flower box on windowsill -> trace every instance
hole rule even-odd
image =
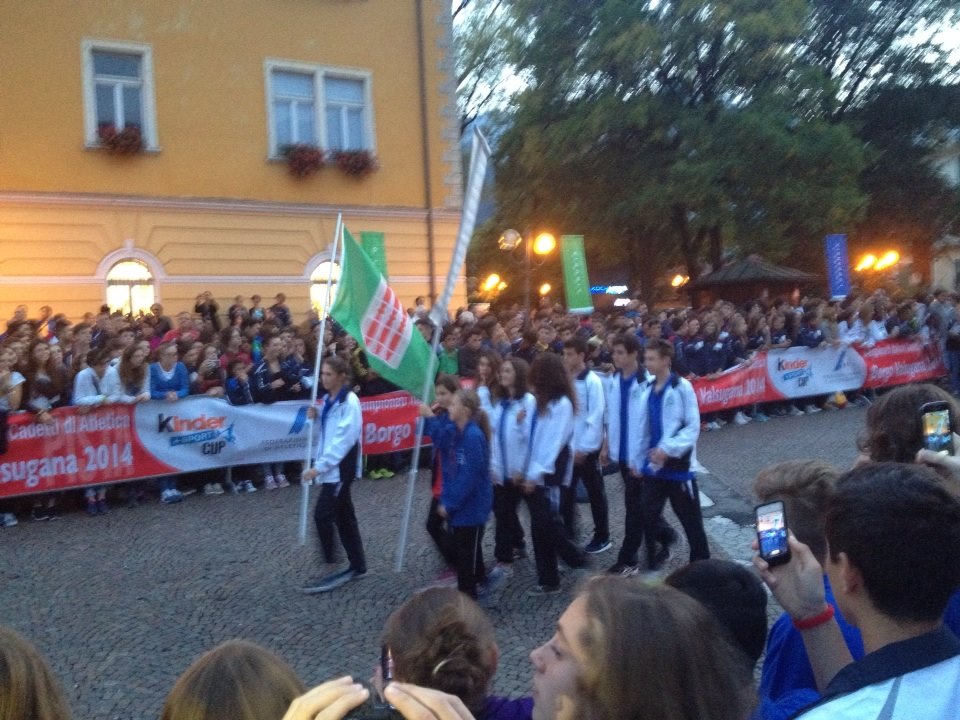
[[[324,165],[324,150],[312,144],[293,144],[281,147],[281,155],[285,158],[290,174],[298,178],[305,178],[317,173]]]
[[[358,178],[363,177],[371,173],[379,167],[375,156],[370,152],[366,150],[360,150],[358,151],[339,151],[334,154],[333,159],[338,168],[347,175]]]
[[[113,124],[103,124],[98,127],[97,135],[100,147],[113,155],[134,155],[142,152],[144,148],[144,143],[140,127],[136,125],[127,125],[119,131]]]

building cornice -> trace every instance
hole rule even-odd
[[[0,207],[15,207],[60,208],[110,210],[120,209],[131,210],[149,210],[260,215],[296,215],[312,217],[332,216],[342,212],[346,217],[355,216],[388,219],[427,221],[427,211],[421,208],[392,206],[342,205],[290,203],[238,199],[155,197],[76,193],[39,193],[0,191]],[[438,208],[433,211],[433,216],[436,220],[458,222],[460,214],[458,209]]]

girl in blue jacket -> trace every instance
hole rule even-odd
[[[449,584],[456,575],[457,562],[451,533],[448,529],[446,519],[439,514],[440,499],[445,478],[455,472],[455,463],[450,462],[449,448],[453,441],[456,433],[456,427],[450,418],[448,412],[455,395],[459,390],[459,383],[456,376],[440,373],[435,380],[435,403],[433,407],[423,404],[420,409],[421,416],[425,418],[424,433],[430,437],[433,448],[431,495],[431,502],[426,523],[426,529],[447,565],[435,581],[440,584]]]
[[[449,407],[449,416],[456,428],[453,442],[447,450],[449,460],[455,471],[444,479],[438,512],[447,518],[451,530],[457,566],[458,590],[476,599],[478,586],[486,582],[486,574],[482,551],[482,541],[485,525],[492,509],[493,489],[490,477],[490,425],[477,393],[471,390],[459,390]]]

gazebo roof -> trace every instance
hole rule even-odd
[[[702,289],[716,286],[764,282],[775,283],[798,283],[818,281],[820,276],[796,269],[773,264],[758,257],[753,256],[726,265],[720,269],[703,276],[690,285],[690,289]]]

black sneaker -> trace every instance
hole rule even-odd
[[[671,547],[668,545],[660,545],[659,548],[649,561],[649,569],[655,571],[660,570],[671,557]]]
[[[637,564],[630,564],[618,562],[609,567],[607,571],[608,574],[617,575],[628,577],[639,574],[639,568]]]
[[[308,582],[302,589],[303,594],[316,594],[329,592],[353,580],[364,576],[367,571],[358,571],[348,568],[348,569]]]
[[[606,551],[611,547],[611,543],[608,539],[602,541],[595,538],[584,548],[584,552],[588,554],[598,554]]]

